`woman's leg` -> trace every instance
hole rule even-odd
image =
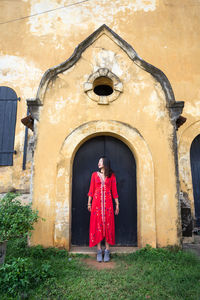
[[[109,245],[107,241],[106,240],[105,238],[105,246],[106,248],[104,252],[104,262],[109,262],[110,260],[110,254]]]
[[[106,239],[105,240],[105,246],[108,251],[109,249],[109,245]]]
[[[100,241],[97,245],[97,250],[101,250],[101,243]]]
[[[101,242],[97,244],[97,260],[98,262],[102,262],[102,255]]]

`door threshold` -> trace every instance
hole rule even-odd
[[[87,254],[92,255],[96,254],[96,247],[89,248],[91,247],[87,246],[78,246],[72,245],[70,249],[69,253],[76,254]],[[119,246],[111,246],[110,248],[110,252],[114,254],[114,253],[123,254],[127,254],[136,252],[139,248],[134,246],[125,246],[127,247]],[[103,248],[104,250],[104,245]]]

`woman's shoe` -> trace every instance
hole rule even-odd
[[[97,262],[102,262],[102,250],[97,250]]]
[[[104,254],[104,262],[109,262],[110,260],[110,251],[107,249],[105,249]]]

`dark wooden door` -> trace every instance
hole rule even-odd
[[[106,155],[111,161],[111,166],[115,173],[117,179],[117,183],[120,205],[120,212],[118,216],[115,216],[115,223],[116,245],[130,246],[131,245],[137,245],[137,220],[136,175],[136,163],[131,151],[123,142],[115,138],[108,136],[100,136],[91,139],[82,145],[77,152],[74,160],[73,169],[72,196],[72,245],[89,245],[89,224],[90,214],[87,209],[87,203],[88,199],[87,195],[89,188],[91,176],[92,172],[99,170],[97,165],[100,157]]]
[[[196,226],[200,227],[200,135],[199,135],[193,140],[190,151],[191,171],[192,173],[193,191],[194,199],[195,212],[196,222]]]

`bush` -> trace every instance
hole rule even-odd
[[[8,193],[0,202],[0,243],[8,240],[13,238],[27,236],[33,228],[33,224],[37,221],[38,221],[39,216],[38,215],[38,211],[34,210],[32,210],[31,205],[22,205],[19,201],[14,199],[15,197],[19,195],[19,194],[12,193]]]
[[[10,240],[7,244],[7,255],[6,259],[9,263],[9,259],[15,257],[26,257],[28,258],[40,260],[40,259],[47,260],[56,257],[64,258],[68,258],[68,253],[66,250],[62,250],[55,248],[52,247],[48,248],[44,248],[44,247],[40,245],[34,246],[28,246],[27,239],[23,237],[24,238],[18,238]]]
[[[50,264],[47,262],[36,266],[31,259],[27,258],[18,258],[14,259],[8,263],[5,263],[0,269],[0,291],[15,296],[21,296],[27,290],[35,287],[40,284],[46,279],[53,276],[53,272],[52,272]]]

